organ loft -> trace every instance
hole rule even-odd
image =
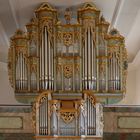
[[[36,139],[51,137],[82,137],[89,138],[98,137],[102,138],[103,134],[103,113],[102,106],[105,104],[109,104],[116,103],[124,97],[126,88],[127,64],[127,55],[124,38],[116,29],[110,29],[109,24],[101,14],[99,9],[92,3],[85,3],[78,6],[76,10],[70,7],[65,10],[65,12],[59,12],[60,9],[55,8],[48,3],[44,3],[35,10],[35,15],[26,26],[26,33],[21,30],[17,30],[11,39],[11,45],[9,51],[8,66],[10,83],[14,90],[16,99],[22,103],[28,103],[32,104],[32,121]]]

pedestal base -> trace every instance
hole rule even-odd
[[[63,140],[73,140],[71,139],[78,140],[103,140],[103,138],[102,137],[92,136],[35,136],[35,139],[38,140],[58,140],[56,139],[60,140],[58,139]]]

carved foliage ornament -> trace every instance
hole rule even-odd
[[[68,123],[72,122],[72,121],[75,117],[75,112],[61,112],[61,118],[62,118],[64,122],[68,124]]]
[[[67,78],[71,78],[73,73],[73,65],[71,64],[65,64],[64,67],[64,76]]]
[[[73,44],[73,34],[70,32],[66,32],[68,33],[63,33],[63,41],[64,45],[66,45],[68,47]]]

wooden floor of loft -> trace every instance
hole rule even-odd
[[[61,140],[103,140],[103,138],[102,137],[92,136],[86,136],[88,137],[84,136],[35,136],[35,139],[38,140],[58,140],[56,139]]]

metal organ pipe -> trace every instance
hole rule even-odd
[[[88,52],[87,57],[87,61],[88,67],[87,65],[88,71],[88,82],[87,80],[88,84],[88,89],[90,89],[90,46],[91,48],[90,43],[90,27],[88,27],[88,31],[87,36],[88,34],[87,38],[88,42],[87,49],[88,50],[87,54]]]
[[[42,86],[40,87],[44,89],[44,75],[45,77],[44,72],[44,41],[43,43],[44,39],[43,37],[44,35],[44,31],[42,31],[41,40],[41,44],[42,42],[41,47],[41,57],[40,55],[41,59],[41,84]]]
[[[53,87],[55,92],[56,90],[58,81],[57,77],[58,77],[56,70],[57,72],[57,66],[56,62],[57,62],[55,58],[56,57],[56,53],[57,49],[56,48],[56,44],[59,44],[55,42],[57,42],[56,37],[56,29],[54,29],[54,36],[53,49],[53,54],[52,58],[54,66],[54,68],[52,64],[53,70],[53,84],[54,82]]]
[[[91,52],[90,50],[91,54],[91,85],[90,89],[94,89],[93,84],[94,86],[93,82],[94,84],[93,79],[94,81],[93,76],[93,69],[94,61],[93,54],[94,56],[93,52],[93,48],[94,50],[93,45],[93,32],[91,31],[90,30],[91,34],[90,38],[91,40]]]
[[[76,79],[75,70],[75,64],[74,66],[75,62],[75,58],[74,60],[75,51],[74,48],[75,46],[73,44],[72,48],[73,46],[73,66],[72,64],[73,70],[72,83],[73,83],[72,86],[71,90],[72,89],[74,92],[75,90],[75,85],[76,81],[75,83]],[[73,41],[74,43],[74,38]],[[69,81],[70,83],[70,78]]]
[[[96,36],[95,34],[96,38],[96,47],[95,51],[96,49],[95,56],[95,61],[96,59],[95,66],[96,64],[96,69],[94,73],[96,75],[95,79],[96,85],[96,90],[99,91],[99,61],[96,57],[99,56],[99,47],[98,49],[99,41],[98,43],[99,39],[98,37],[99,37],[98,31],[98,27],[96,27]]]
[[[111,69],[112,73],[112,90],[114,90],[114,78],[113,80],[114,76],[113,70],[114,68],[113,69],[114,59],[114,53],[113,56],[111,67],[112,71]]]
[[[21,63],[20,52],[19,54],[19,58],[17,58],[18,60],[19,73],[18,81],[19,85],[19,88],[17,89],[21,90]],[[17,69],[17,71],[18,71],[18,70]]]
[[[91,135],[92,124],[91,119],[91,112],[92,114],[91,105],[91,100],[89,98],[89,134]]]
[[[119,69],[118,60],[117,58],[116,65],[116,90],[119,90],[118,86],[119,76],[118,67]]]
[[[92,43],[93,45],[93,56],[92,60],[93,60],[92,70],[93,74],[92,73],[93,83],[93,90],[96,90],[96,84],[97,86],[96,79],[96,68],[97,70],[96,64],[97,66],[96,59],[96,47],[94,42],[94,38],[96,37],[94,37],[95,35],[95,33],[93,34],[94,36],[92,37],[93,39]]]
[[[22,54],[20,52],[20,65],[19,63],[20,67],[20,88],[22,91]]]
[[[110,88],[111,92],[113,90],[112,77],[112,67],[113,55],[111,55],[110,64],[110,84],[111,90]]]
[[[83,85],[82,88],[85,89],[85,46],[84,44],[82,47],[82,57],[83,55],[82,63],[83,75],[82,73],[83,78],[82,76],[83,83],[82,81]],[[85,44],[85,42],[83,43]],[[85,40],[84,39],[84,41],[85,41]]]
[[[39,134],[42,135],[48,135],[48,101],[47,97],[43,97],[40,102],[39,109],[38,107],[39,111],[37,112],[39,112],[38,117],[39,115]]]
[[[23,83],[22,81],[23,86],[23,90],[25,90],[25,79],[26,81],[25,76],[25,61],[24,54],[22,54],[23,67],[22,70],[23,68]]]
[[[28,89],[27,82],[27,70],[26,59],[24,55],[24,75],[25,85],[24,89],[28,90],[26,89]]]
[[[115,56],[114,69],[114,81],[115,87],[114,85],[114,90],[116,90],[116,62],[117,64],[116,54],[113,56]]]
[[[122,67],[119,66],[122,66],[122,60],[123,62],[122,57],[122,55],[120,57],[120,61],[118,65],[119,67],[119,71],[120,81],[119,86],[119,90],[123,90],[123,86],[126,86],[122,84],[126,84],[124,83],[123,82],[123,75],[122,77],[123,74]],[[120,49],[120,54],[122,54],[123,48],[121,46]],[[125,49],[126,48],[124,48],[124,49]]]
[[[115,69],[116,59],[115,52],[114,54],[113,57],[114,55],[114,60],[112,65],[114,66],[112,66],[113,72],[113,91],[115,91],[115,85],[116,81],[115,78],[116,80],[115,75]]]
[[[20,71],[19,58],[19,53],[17,53],[16,60],[16,89],[18,89],[19,91],[20,85],[20,81],[19,83],[20,79]],[[18,70],[19,68],[19,72]]]
[[[80,86],[79,87],[81,92],[82,90],[82,82],[83,84],[82,79],[82,72],[83,74],[82,67],[83,66],[82,59],[83,54],[82,51],[82,39],[81,34],[80,36],[80,40],[76,42],[79,43],[79,49],[80,53],[79,51],[80,57],[80,68],[79,66],[80,70],[79,77],[79,81],[78,85],[80,82]],[[81,31],[81,27],[80,30],[80,34],[83,33]]]
[[[108,91],[108,82],[109,74],[108,70],[109,66],[108,68],[108,62],[107,64],[108,60],[107,55],[108,57],[107,50],[107,43],[105,41],[105,54],[106,60],[105,63],[106,63],[105,67],[106,65],[105,70],[106,70],[105,75],[105,90]]]
[[[93,103],[92,98],[89,97],[91,96],[87,96],[86,103],[86,108],[87,114],[86,112],[87,116],[85,117],[86,123],[87,132],[84,134],[89,135],[95,135],[96,131],[95,129],[96,127],[96,109],[93,104],[92,101]]]
[[[20,62],[19,64],[20,68],[20,88],[22,91],[22,54],[20,53],[19,57],[20,55],[20,60],[19,58]]]
[[[48,87],[48,71],[47,66],[48,68],[48,61],[47,63],[48,59],[48,50],[47,52],[48,46],[48,39],[47,32],[47,28],[45,25],[44,30],[44,59],[45,57],[44,64],[44,72],[45,70],[44,79],[44,89],[47,89]]]
[[[40,82],[39,87],[41,90],[42,86],[42,56],[41,58],[42,50],[42,40],[41,35],[40,33],[39,40],[41,43],[40,45],[39,43],[39,84]]]
[[[41,52],[40,55],[41,64],[40,62],[41,67],[40,70],[41,74],[40,72],[41,76],[39,76],[43,78],[41,78],[42,84],[42,88],[45,89],[53,89],[53,76],[54,68],[53,64],[54,66],[53,58],[54,54],[53,53],[53,44],[52,44],[50,39],[49,36],[47,29],[47,26],[44,26],[43,29],[42,33],[44,34],[41,37],[42,42],[40,52]]]
[[[21,54],[19,54],[19,62],[20,74],[19,82],[20,84],[20,90],[22,90],[22,67]]]
[[[87,89],[87,75],[88,77],[87,70],[87,63],[88,65],[87,60],[87,29],[85,32],[85,78],[84,76],[85,82],[85,89]]]
[[[120,77],[121,77],[120,74],[121,76],[120,69],[121,69],[119,63],[119,59],[117,62],[117,71],[118,79],[117,86],[117,90],[121,90],[120,86],[121,84],[121,82]]]
[[[111,74],[112,76],[112,70],[111,72],[112,68],[111,70],[112,59],[111,61],[112,58],[112,53],[110,57],[111,57],[110,59],[109,57],[109,62],[110,74],[109,87],[110,92],[111,91],[112,85],[112,79],[110,78],[112,78]]]
[[[117,57],[115,62],[115,90],[117,90],[117,79],[118,79],[118,75],[117,75]],[[116,57],[116,56],[115,56]]]
[[[16,87],[19,91],[20,87],[20,81],[19,83],[20,79],[20,69],[19,60],[20,62],[19,56],[19,52],[16,57],[16,75],[17,73],[16,77],[16,81],[17,87]],[[19,72],[18,70],[19,68]]]
[[[53,56],[52,58],[53,54],[53,53],[52,49],[53,47],[51,43],[50,52],[50,57],[51,63],[50,61],[51,67],[51,72],[50,81],[51,85],[50,89],[53,89],[53,63],[54,65],[53,60]]]
[[[23,91],[24,87],[24,83],[23,85],[24,81],[24,80],[23,77],[24,79],[23,75],[24,73],[23,72],[24,68],[24,64],[23,61],[24,63],[23,53],[21,53],[21,88]]]
[[[48,43],[48,47],[49,51],[48,49],[49,54],[48,61],[49,67],[48,78],[48,82],[49,86],[48,86],[50,90],[51,88],[51,75],[52,77],[51,72],[52,72],[51,69],[51,58],[50,60],[51,56],[51,53],[50,48],[51,50],[50,43],[50,39]]]
[[[115,75],[114,70],[115,58],[114,53],[113,55],[112,68],[112,78],[113,90],[115,90],[115,84],[114,73]]]
[[[118,74],[120,74],[119,69],[120,68],[119,64],[119,60],[117,60],[117,78],[118,76],[117,81],[117,90],[121,90],[119,88],[120,79],[120,75]]]

